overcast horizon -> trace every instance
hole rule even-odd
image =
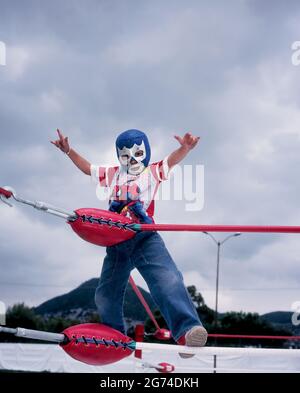
[[[72,147],[94,164],[117,164],[114,142],[122,130],[136,128],[147,132],[152,148],[152,161],[161,160],[179,146],[174,136],[190,132],[201,137],[199,144],[185,160],[183,164],[204,167],[204,207],[197,211],[187,211],[185,201],[160,201],[156,202],[155,221],[159,223],[300,225],[299,195],[300,147],[300,67],[292,64],[292,44],[300,39],[300,4],[295,0],[282,1],[235,0],[228,2],[187,0],[145,1],[129,0],[121,1],[73,0],[45,2],[34,0],[0,1],[0,41],[6,45],[6,65],[0,65],[0,110],[1,130],[0,159],[0,186],[11,185],[23,198],[41,200],[71,211],[80,207],[107,207],[106,202],[97,199],[94,185],[49,141],[56,139],[57,127],[68,136]],[[9,305],[22,302],[34,306],[73,289],[91,278],[99,276],[105,249],[83,242],[60,220],[16,203],[12,209],[0,202],[0,241],[1,259],[0,300]],[[300,300],[300,235],[280,234],[243,234],[221,245],[219,311],[271,312],[280,310],[291,311],[291,304]],[[166,244],[184,277],[186,285],[195,285],[209,307],[214,308],[217,248],[212,239],[201,233],[162,233]],[[138,285],[147,288],[136,270],[133,275]],[[220,241],[228,235],[213,234]]]

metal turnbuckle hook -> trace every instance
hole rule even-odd
[[[7,205],[11,207],[13,207],[13,205],[9,203],[5,198],[4,200],[5,197],[1,195],[0,196],[0,200]]]

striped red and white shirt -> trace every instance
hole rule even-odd
[[[95,165],[91,165],[91,177],[93,182],[102,187],[109,187],[109,194],[111,197],[116,186],[131,185],[135,185],[140,189],[139,199],[143,204],[148,216],[153,217],[154,213],[154,204],[155,196],[162,181],[167,180],[170,169],[168,165],[168,156],[165,159],[155,163],[153,163],[146,167],[142,173],[138,175],[131,175],[126,172],[126,170],[119,166],[113,167],[104,167]]]

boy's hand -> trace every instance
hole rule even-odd
[[[59,129],[57,129],[57,134],[58,132],[59,139],[55,141],[51,141],[52,145],[53,144],[63,152],[66,153],[73,162],[81,171],[87,175],[91,176],[91,164],[85,159],[81,156],[73,149],[71,149],[68,141],[68,137],[64,137],[62,133],[61,133]]]
[[[183,136],[185,137],[176,136],[178,135],[174,136],[174,137],[180,144],[185,150],[189,151],[193,149],[197,144],[200,139],[200,137],[196,137],[191,134],[192,133],[187,133]]]
[[[190,134],[191,133],[187,133],[182,137],[178,136],[174,136],[181,146],[176,150],[172,153],[170,155],[168,158],[168,164],[169,168],[171,168],[175,165],[182,161],[186,156],[197,144],[200,139],[200,137],[196,137]]]
[[[59,129],[57,129],[57,134],[58,132],[59,139],[55,141],[51,141],[52,145],[53,144],[63,152],[65,153],[69,153],[70,152],[70,148],[68,140],[68,137],[64,137],[62,133],[61,133]]]

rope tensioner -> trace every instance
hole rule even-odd
[[[23,199],[17,196],[15,191],[9,187],[4,187],[0,189],[0,199],[5,203],[10,205],[8,200],[12,198],[18,202],[29,205],[39,210],[56,216],[65,219],[75,232],[79,236],[84,240],[94,244],[107,247],[117,244],[130,239],[134,237],[136,233],[147,231],[181,231],[204,232],[237,232],[260,233],[300,233],[300,226],[240,225],[206,225],[172,224],[142,224],[136,223],[130,218],[117,213],[95,208],[84,208],[78,209],[73,212],[69,212],[40,201],[31,201]]]

